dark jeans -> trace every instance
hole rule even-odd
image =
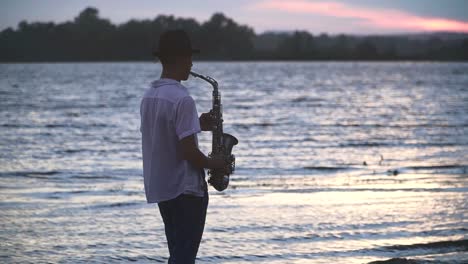
[[[165,231],[170,255],[168,263],[171,264],[194,264],[204,229],[206,214],[208,203],[208,194],[206,191],[204,197],[199,197],[183,194],[171,200],[158,203],[159,210],[165,225]]]

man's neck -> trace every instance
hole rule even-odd
[[[181,81],[181,78],[177,76],[178,75],[167,71],[163,71],[160,78],[164,78],[171,79],[175,80],[179,82]]]

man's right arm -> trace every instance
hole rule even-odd
[[[227,164],[224,160],[218,160],[206,157],[197,147],[194,134],[193,134],[183,138],[179,141],[180,147],[181,145],[183,155],[186,160],[196,167],[201,168],[215,169],[220,168],[225,168]]]

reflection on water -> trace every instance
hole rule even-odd
[[[205,234],[199,253],[200,263],[362,263],[399,257],[431,263],[463,263],[467,261],[468,199],[468,64],[443,63],[195,63],[194,70],[215,77],[220,84],[224,105],[225,130],[240,139],[235,151],[237,170],[227,191],[219,193],[212,190]],[[82,64],[0,64],[0,220],[1,262],[8,262],[166,262],[167,251],[162,223],[156,206],[145,204],[142,181],[139,123],[139,99],[146,87],[160,72],[159,65],[147,63]],[[193,94],[200,113],[209,110],[211,103],[211,88],[204,82],[192,79],[185,83]],[[210,148],[210,133],[203,133],[199,139],[205,154]]]

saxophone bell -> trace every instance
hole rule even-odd
[[[225,133],[223,133],[223,137],[224,155],[225,159],[229,165],[228,166],[225,173],[228,175],[232,174],[235,170],[235,156],[231,153],[234,146],[238,144],[238,142],[237,138],[229,134]]]
[[[233,173],[235,169],[235,156],[231,153],[234,146],[238,144],[238,139],[235,137],[227,133],[223,133],[223,142],[222,146],[223,146],[222,156],[228,164],[226,168],[222,169],[212,169],[208,171],[210,177],[208,181],[217,191],[223,191],[228,187],[230,178],[229,175]]]
[[[227,133],[223,133],[223,143],[225,151],[225,155],[227,156],[231,155],[232,150],[234,146],[238,144],[238,139],[235,137]]]

